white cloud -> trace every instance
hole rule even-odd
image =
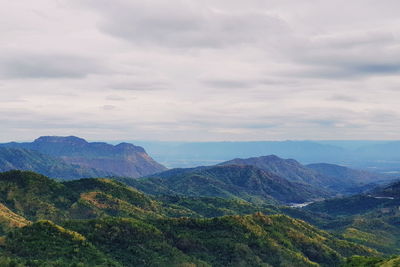
[[[127,40],[136,44],[163,46],[174,48],[208,47],[215,48],[222,48],[226,46],[245,44],[252,44],[256,42],[275,41],[277,35],[283,34],[288,31],[286,23],[279,18],[262,10],[242,11],[228,11],[195,1],[158,1],[154,0],[144,1],[129,1],[117,0],[112,2],[106,1],[90,1],[85,1],[89,7],[99,11],[102,16],[99,25],[99,29],[111,35]]]
[[[19,79],[30,78],[34,79],[47,78],[83,78],[88,75],[105,71],[101,65],[94,59],[72,55],[62,54],[25,54],[21,52],[14,52],[16,53],[9,54],[2,57],[0,55],[0,76],[4,79],[10,78],[11,79]]]
[[[400,9],[400,2],[392,0],[321,1],[257,0],[242,1],[214,0],[199,1],[189,0],[110,1],[100,0],[42,0],[36,1],[20,0],[0,3],[0,50],[0,122],[2,126],[1,141],[32,139],[41,134],[78,135],[94,139],[230,140],[301,139],[398,139],[400,115],[398,111],[400,59],[400,20],[396,11]]]

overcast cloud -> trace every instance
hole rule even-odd
[[[356,0],[352,1],[304,0],[250,0],[246,1],[224,0],[112,0],[22,0],[14,1],[0,0],[0,122],[2,126],[0,141],[31,140],[40,135],[76,135],[92,140],[175,140],[179,141],[234,140],[335,139],[400,139],[400,21],[398,0]]]

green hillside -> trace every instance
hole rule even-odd
[[[367,194],[340,198],[330,199],[323,201],[314,203],[306,207],[305,210],[317,214],[322,217],[328,216],[334,219],[328,223],[318,225],[328,230],[334,231],[344,236],[346,239],[375,248],[383,252],[400,254],[400,208],[400,196],[399,192],[400,183],[398,182],[385,187],[379,188],[372,191]]]
[[[64,228],[49,221],[39,221],[35,223],[12,232],[8,235],[2,247],[6,255],[14,257],[28,266],[34,265],[41,266],[75,266],[79,266],[79,264],[85,266],[122,266],[109,258],[89,242],[85,237],[78,233]]]
[[[86,179],[61,183],[31,172],[12,171],[0,174],[0,201],[3,205],[0,215],[4,223],[0,240],[0,266],[7,266],[339,266],[345,262],[347,258],[354,255],[375,256],[380,254],[372,249],[339,238],[318,229],[305,222],[282,215],[266,215],[280,212],[280,209],[272,206],[259,206],[240,200],[174,196],[151,197],[133,188],[109,179]],[[228,216],[219,215],[232,214]]]
[[[186,216],[191,215],[192,211],[182,208],[177,208],[160,202],[131,187],[128,187],[116,181],[105,179],[83,179],[75,181],[63,182],[58,182],[41,175],[32,172],[12,171],[0,173],[0,201],[15,213],[33,221],[44,219],[48,219],[57,222],[67,219],[86,219],[107,216],[136,217],[144,217],[151,216],[156,217],[165,215]]]
[[[253,215],[220,217],[212,219],[170,219],[166,218],[146,221],[134,219],[110,217],[85,221],[65,221],[61,227],[48,221],[41,221],[9,233],[2,246],[3,254],[29,266],[33,262],[39,266],[45,263],[49,266],[79,266],[339,266],[345,261],[345,257],[352,255],[377,255],[373,250],[338,239],[303,222],[282,215],[266,216],[259,213]]]

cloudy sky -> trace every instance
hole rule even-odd
[[[400,1],[396,0],[297,0],[145,0],[0,0],[0,141],[31,140],[40,135],[77,135],[92,140],[179,140],[183,141],[319,139],[400,139]]]

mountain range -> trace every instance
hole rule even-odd
[[[269,156],[253,157],[254,158],[242,159],[238,158],[219,164],[220,165],[232,165],[232,164],[245,166],[245,165],[257,167],[257,168],[273,173],[282,177],[284,177],[290,181],[305,184],[311,185],[317,187],[331,188],[332,187],[339,187],[339,183],[341,188],[348,186],[347,181],[341,181],[339,182],[334,178],[327,175],[323,175],[312,169],[306,167],[295,160],[291,159],[283,159],[278,157],[274,155]]]
[[[274,155],[248,158],[237,158],[214,165],[189,168],[166,169],[148,156],[143,148],[125,143],[114,145],[99,142],[91,143],[77,137],[41,137],[31,143],[9,143],[0,145],[0,170],[13,170],[0,173],[0,266],[347,266],[399,266],[400,257],[388,257],[389,254],[400,254],[400,182],[388,183],[392,176],[325,163],[302,164],[295,159],[284,159]],[[33,170],[40,173],[14,170]],[[101,177],[78,179],[82,177]],[[42,174],[58,179],[51,179]]]
[[[356,170],[342,166],[330,164],[314,164],[305,166],[292,159],[282,159],[274,155],[258,157],[246,159],[236,159],[212,166],[205,166],[193,168],[181,168],[173,169],[137,179],[116,178],[120,181],[153,195],[176,195],[192,197],[217,197],[246,200],[255,203],[273,203],[288,204],[308,202],[340,195],[356,194],[377,186],[382,179],[388,179],[385,175]]]
[[[211,165],[236,158],[241,158],[256,157],[273,154],[283,158],[293,158],[304,164],[308,164],[320,162],[343,165],[358,169],[366,169],[378,172],[388,172],[396,174],[400,174],[400,141],[359,141],[355,140],[343,141],[272,141],[224,142],[155,142],[135,141],[135,143],[144,146],[151,155],[158,161],[169,167],[192,167],[202,165]]]
[[[317,188],[324,188],[334,193],[353,193],[366,188],[371,187],[370,183],[376,183],[393,178],[387,176],[387,175],[352,169],[347,167],[334,164],[319,163],[304,165],[293,159],[283,159],[273,155],[256,157],[244,159],[238,158],[218,164],[221,165],[244,165],[253,166],[258,168],[275,174],[285,178],[292,182],[302,183],[313,186]]]
[[[237,158],[214,166],[167,170],[148,156],[143,148],[125,143],[114,145],[98,142],[90,143],[81,138],[72,136],[68,137],[45,136],[37,139],[33,142],[23,143],[12,142],[0,145],[0,170],[5,171],[14,169],[34,171],[52,177],[71,180],[86,177],[116,177],[123,182],[141,189],[146,193],[160,195],[173,195],[234,198],[254,202],[277,203],[300,203],[333,196],[339,194],[346,194],[357,193],[372,187],[373,183],[389,178],[385,175],[355,170],[342,166],[330,164],[313,164],[305,166],[293,159],[283,159],[273,155],[243,159]],[[130,178],[152,175],[136,181]]]
[[[282,177],[270,172],[262,170],[253,166],[246,165],[242,166],[238,165],[226,165],[224,166],[217,166],[182,169],[174,169],[159,173],[149,177],[133,180],[129,178],[120,180],[139,189],[149,194],[162,195],[174,195],[219,197],[240,199],[257,203],[270,202],[289,203],[293,202],[298,203],[309,201],[313,199],[330,196],[327,191],[316,188],[304,183],[292,182]]]
[[[19,169],[36,171],[53,177],[64,178],[80,178],[85,177],[118,176],[131,177],[135,178],[155,173],[167,169],[152,159],[145,151],[142,147],[126,143],[121,143],[116,146],[101,142],[94,142],[90,143],[81,138],[71,136],[67,137],[47,136],[42,136],[32,142],[22,143],[10,142],[12,143],[1,144],[1,147],[11,149],[20,149],[14,153],[14,159],[6,158],[0,158],[0,170]],[[53,166],[55,163],[59,167],[49,170],[49,166]],[[3,153],[6,154],[7,150],[3,149]],[[13,163],[18,160],[17,164]]]

